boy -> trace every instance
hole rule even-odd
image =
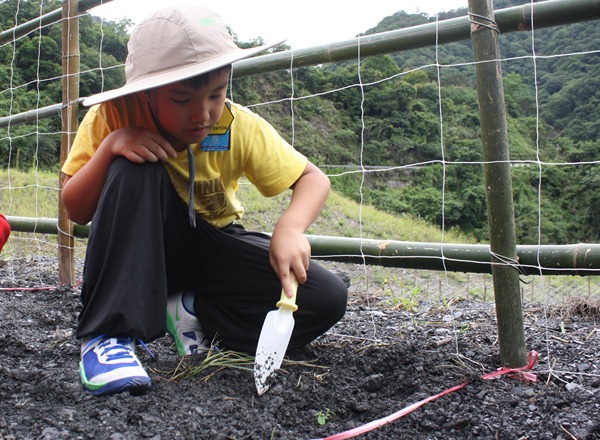
[[[1,214],[0,215],[0,252],[7,241],[11,232],[11,229],[9,224],[5,217]]]
[[[236,46],[219,16],[198,6],[164,7],[138,25],[129,40],[125,87],[89,97],[83,104],[93,106],[84,118],[62,172],[64,176],[62,199],[71,219],[82,225],[92,220],[81,290],[83,306],[77,326],[77,336],[83,339],[80,371],[84,389],[96,395],[127,391],[140,394],[152,383],[134,352],[135,341],[149,341],[164,336],[166,330],[174,337],[179,355],[193,354],[207,347],[207,342],[217,337],[222,347],[254,353],[266,313],[274,308],[282,289],[292,297],[292,276],[299,282],[294,330],[289,348],[301,347],[325,332],[344,315],[347,295],[345,286],[341,280],[310,259],[310,247],[304,233],[323,208],[329,191],[329,180],[319,169],[291,147],[265,120],[225,98],[232,63],[259,53],[271,46],[242,50]],[[245,175],[266,197],[293,188],[290,204],[277,223],[271,236],[247,231],[236,222],[244,212],[235,194],[240,176]]]

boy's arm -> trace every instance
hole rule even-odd
[[[135,163],[165,161],[170,157],[176,157],[176,152],[164,138],[150,130],[143,128],[129,127],[119,129],[112,132],[103,140],[90,160],[74,175],[65,177],[61,194],[62,201],[71,220],[79,224],[86,224],[91,220],[95,212],[108,170],[114,158],[118,156],[123,156]]]
[[[292,298],[293,294],[290,272],[293,272],[300,284],[306,283],[311,253],[310,245],[304,234],[323,209],[330,190],[330,182],[328,178],[320,169],[308,161],[304,171],[292,186],[293,193],[289,206],[277,223],[273,231],[270,248],[270,262],[281,280],[283,288],[288,296]]]

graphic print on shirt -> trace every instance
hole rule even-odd
[[[196,196],[196,207],[198,212],[204,217],[208,219],[215,219],[223,215],[226,209],[227,198],[224,186],[220,176],[209,181],[196,181],[194,184],[194,189]]]

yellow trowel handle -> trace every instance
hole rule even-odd
[[[290,298],[287,296],[283,288],[282,289],[280,300],[278,301],[276,305],[278,308],[282,307],[290,310],[294,312],[299,308],[296,304],[296,297],[297,293],[298,285],[297,279],[293,273],[291,273],[291,279],[294,295]]]

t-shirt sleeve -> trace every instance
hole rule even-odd
[[[110,133],[109,128],[99,111],[99,106],[95,106],[90,109],[83,119],[75,137],[73,144],[65,162],[61,169],[62,173],[72,176],[84,166],[91,158],[104,138]]]
[[[274,196],[291,187],[301,175],[307,165],[307,158],[295,149],[265,120],[258,115],[252,114],[250,129],[245,131],[245,142],[248,142],[246,165],[244,171],[245,176],[255,185],[262,195],[269,197]]]

